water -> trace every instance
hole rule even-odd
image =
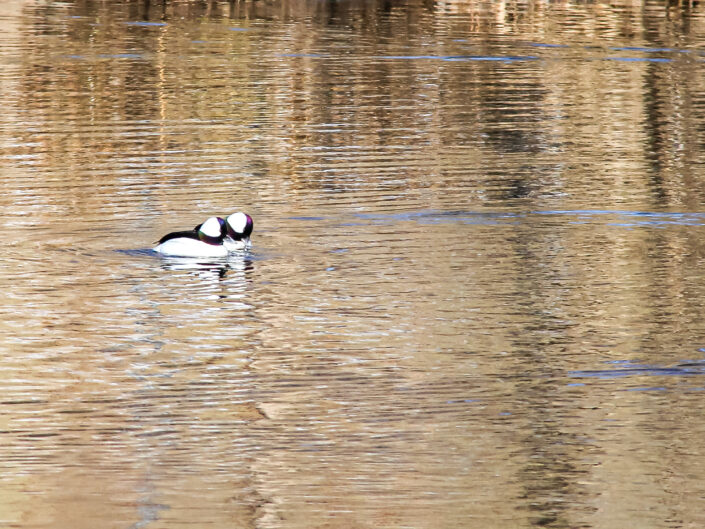
[[[3,238],[0,266],[0,374],[0,527],[72,528],[249,527],[530,528],[701,527],[703,515],[705,350],[705,175],[703,163],[705,22],[701,5],[418,2],[69,2],[7,1],[0,6],[0,180]],[[224,261],[163,259],[148,250],[163,234],[242,209],[256,220],[251,253]]]

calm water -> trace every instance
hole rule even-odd
[[[530,528],[693,528],[705,526],[705,12],[701,4],[375,1],[183,2],[5,0],[0,6],[0,197],[2,229],[0,329],[0,526],[10,528]],[[225,263],[158,258],[148,250],[161,235],[242,209],[256,219],[252,252]]]

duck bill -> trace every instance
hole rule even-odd
[[[234,239],[227,235],[222,242],[228,251],[240,251],[246,249],[250,247],[251,243],[249,238],[245,238],[238,240]]]

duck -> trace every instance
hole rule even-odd
[[[251,246],[250,236],[253,230],[254,224],[251,216],[242,212],[236,212],[226,217],[225,221],[225,231],[226,235],[223,240],[223,244],[229,252],[235,252],[247,249]]]
[[[229,251],[223,241],[230,236],[226,227],[227,221],[219,217],[209,217],[209,218],[192,230],[172,232],[161,238],[153,250],[165,256],[192,257],[227,257]]]

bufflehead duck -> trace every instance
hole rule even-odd
[[[223,242],[227,234],[226,221],[218,217],[211,217],[192,230],[175,232],[170,233],[161,238],[154,250],[164,255],[186,257],[227,257],[228,251]]]
[[[242,212],[237,212],[228,216],[225,220],[226,236],[222,242],[228,251],[239,251],[250,247],[250,236],[253,230],[253,219],[248,215]]]

